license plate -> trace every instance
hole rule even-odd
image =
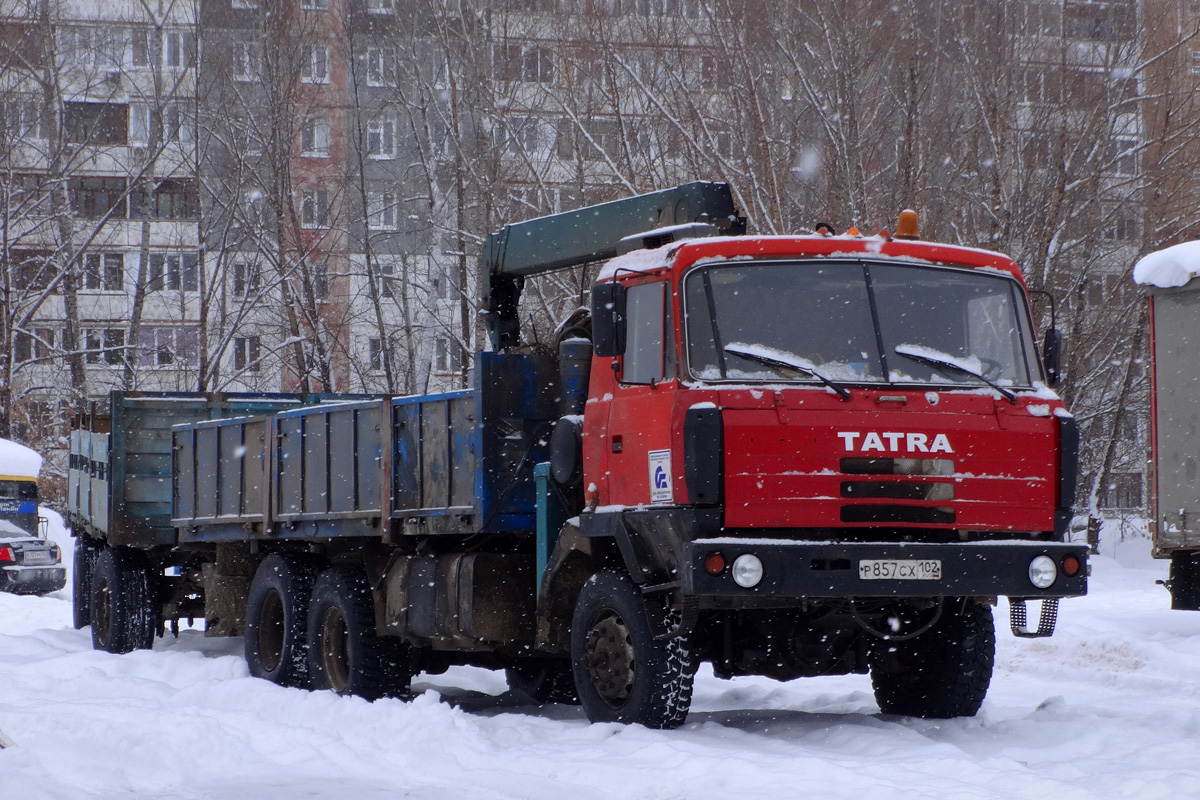
[[[859,574],[861,580],[940,580],[942,576],[941,560],[929,560],[865,559],[859,561]]]

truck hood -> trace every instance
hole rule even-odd
[[[729,528],[932,528],[1031,532],[1053,530],[1058,486],[1058,414],[1065,414],[1061,402],[1026,394],[1014,404],[982,391],[856,390],[848,403],[827,391],[777,388],[720,389],[725,445],[725,525]]]

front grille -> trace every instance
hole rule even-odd
[[[883,504],[875,505],[848,505],[842,506],[840,517],[842,522],[863,523],[910,523],[933,524],[953,524],[956,518],[954,508],[890,505]]]
[[[954,499],[954,485],[949,483],[930,483],[871,481],[846,481],[841,484],[841,496],[847,498],[878,498],[885,499],[945,501]]]
[[[955,463],[952,459],[930,458],[876,458],[848,457],[840,460],[840,471],[845,474],[856,475],[903,475],[949,477],[955,474]]]

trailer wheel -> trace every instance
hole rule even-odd
[[[315,556],[303,553],[275,553],[264,558],[256,572],[248,595],[244,633],[244,655],[251,675],[285,686],[305,687],[308,683],[308,659],[307,618],[313,587],[323,566],[322,560]]]
[[[573,617],[571,643],[574,678],[580,702],[590,720],[643,724],[651,728],[675,728],[682,724],[689,711],[696,667],[688,638],[682,635],[656,641],[647,614],[660,612],[647,608],[638,589],[628,577],[614,572],[603,571],[590,578],[581,589]],[[674,621],[669,617],[662,622],[669,627]]]
[[[73,623],[75,629],[81,629],[90,624],[91,608],[90,602],[92,577],[95,564],[102,547],[96,544],[87,535],[81,534],[75,537],[73,553],[72,586]]]
[[[506,668],[505,675],[510,688],[524,694],[537,703],[560,703],[578,705],[580,701],[574,682],[573,668],[568,660],[546,660],[522,663]]]
[[[157,619],[150,576],[149,564],[144,552],[128,547],[109,547],[102,550],[96,558],[93,569],[90,598],[90,620],[94,649],[119,654],[152,647]]]
[[[411,649],[402,642],[376,636],[373,595],[361,568],[335,567],[324,571],[315,582],[307,622],[309,673],[312,689],[331,689],[340,694],[351,694],[370,699],[401,694],[407,691],[411,672]]]
[[[960,601],[946,598],[941,619],[932,628],[913,639],[905,641],[877,641],[872,644],[870,655],[870,671],[876,699],[883,713],[937,719],[975,715],[986,695],[993,669],[995,650],[995,634],[991,608],[973,600]]]

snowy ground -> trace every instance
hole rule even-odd
[[[248,678],[239,640],[204,639],[198,631],[156,642],[155,649],[118,657],[92,651],[88,631],[72,630],[67,593],[38,599],[0,594],[0,728],[16,745],[0,751],[0,799],[9,800],[132,798],[294,800],[298,798],[533,798],[585,800],[613,798],[952,798],[1200,798],[1200,613],[1170,612],[1167,592],[1153,582],[1165,576],[1165,563],[1150,561],[1144,539],[1094,560],[1091,596],[1063,603],[1058,632],[1051,640],[1016,641],[999,613],[998,662],[991,690],[977,718],[938,722],[880,716],[865,676],[802,680],[783,684],[764,679],[716,680],[706,668],[699,674],[693,711],[683,729],[669,732],[586,722],[574,706],[535,707],[507,693],[502,674],[466,668],[415,680],[416,699],[374,702],[290,689]]]

